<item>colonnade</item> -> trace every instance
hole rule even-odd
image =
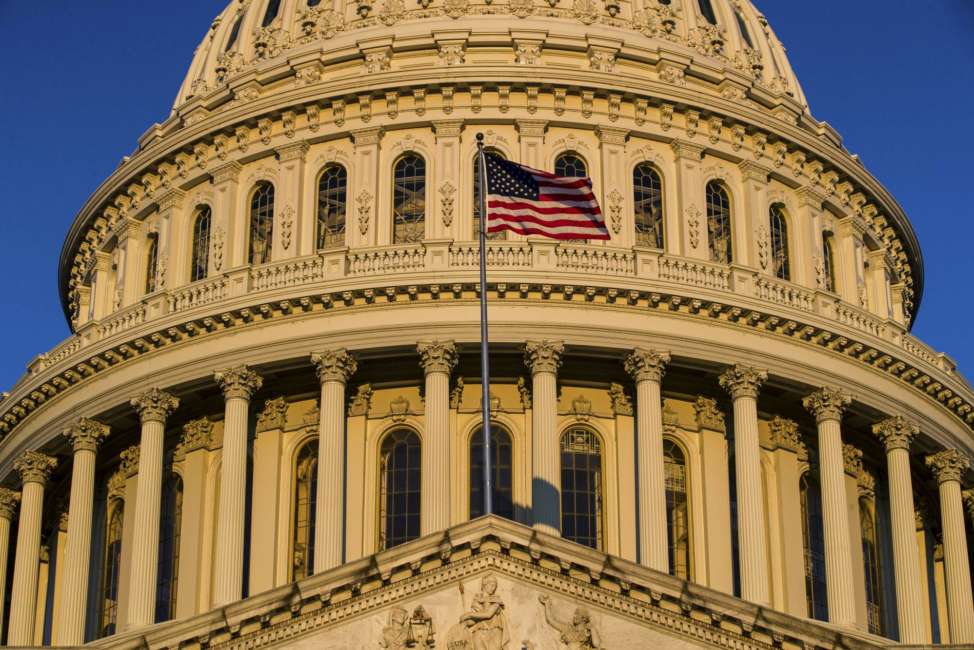
[[[766,606],[771,605],[767,513],[761,470],[758,399],[768,371],[736,364],[717,379],[733,400],[739,560],[742,599]],[[256,372],[242,365],[214,374],[226,402],[215,538],[219,552],[215,554],[210,606],[220,607],[242,599],[249,403],[264,381]],[[856,541],[850,528],[841,421],[852,397],[840,389],[822,387],[802,399],[817,424],[829,621],[848,628],[857,623],[852,550]],[[179,408],[179,399],[154,387],[130,400],[141,421],[136,500],[125,621],[126,630],[153,624],[160,525],[164,437],[168,417]],[[635,349],[624,359],[624,368],[635,384],[638,487],[638,526],[639,562],[664,573],[668,567],[661,383],[671,356],[663,350]],[[311,357],[320,382],[319,445],[314,572],[321,572],[343,564],[344,497],[346,384],[358,370],[357,360],[345,349],[316,351]],[[0,487],[0,593],[5,593],[11,522],[20,503],[7,644],[28,646],[34,642],[44,489],[58,460],[39,451],[27,451],[13,464],[21,479],[21,492]],[[915,528],[910,449],[919,427],[898,415],[873,424],[872,430],[887,452],[894,574],[900,642],[914,644],[929,643],[924,620],[920,559]],[[84,643],[96,457],[99,445],[109,434],[108,426],[84,417],[63,433],[74,448],[66,548],[62,573],[62,592],[52,641],[59,646]],[[557,432],[557,377],[565,350],[562,341],[527,341],[524,361],[532,376],[532,522],[537,531],[557,535],[560,529],[560,450]],[[459,357],[452,341],[427,341],[417,345],[425,380],[425,441],[422,447],[421,530],[426,535],[450,526],[450,378]],[[971,461],[958,450],[946,449],[925,458],[939,485],[950,637],[953,643],[974,642],[974,613],[964,516],[965,505],[974,519],[974,491],[961,492],[961,480]]]

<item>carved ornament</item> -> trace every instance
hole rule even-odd
[[[176,456],[182,456],[195,450],[205,449],[209,447],[212,440],[213,424],[206,418],[201,418],[188,422],[183,426],[181,438],[176,450]]]
[[[337,382],[346,383],[357,370],[357,361],[355,357],[343,348],[341,349],[325,350],[313,353],[310,358],[316,368],[316,372],[320,382]]]
[[[265,401],[264,407],[258,415],[255,431],[258,433],[277,429],[279,430],[284,428],[288,409],[288,402],[282,397],[278,397]]]
[[[245,366],[238,366],[214,373],[214,379],[219,385],[226,399],[238,398],[248,400],[262,387],[263,381],[259,374]]]
[[[801,437],[798,425],[795,421],[777,416],[776,416],[768,423],[772,438],[777,447],[783,449],[797,453],[807,451]]]
[[[437,373],[443,373],[450,374],[458,362],[458,357],[456,347],[453,341],[428,341],[417,344],[417,350],[421,357],[421,366],[426,374]]]
[[[957,449],[947,449],[926,457],[926,464],[933,472],[939,484],[951,481],[955,481],[960,482],[962,476],[970,467],[970,459]]]
[[[919,427],[914,423],[898,415],[872,425],[872,431],[883,443],[887,452],[897,449],[903,449],[909,451],[910,445],[915,437],[919,432]]]
[[[702,396],[697,398],[694,404],[695,412],[699,427],[705,429],[721,432],[726,432],[725,416],[719,408],[716,400]]]
[[[633,406],[631,401],[627,395],[622,384],[616,383],[610,383],[609,393],[612,403],[613,413],[617,416],[633,416]]]
[[[718,382],[734,399],[746,397],[757,399],[761,385],[768,379],[768,371],[738,364],[719,375]]]
[[[108,426],[94,420],[87,418],[81,418],[77,423],[64,431],[64,436],[68,438],[71,442],[75,452],[82,451],[96,452],[99,444],[108,436],[110,431]]]
[[[561,365],[564,351],[564,344],[559,341],[541,340],[543,341],[528,341],[525,346],[525,362],[533,374],[544,372],[556,373]]]
[[[21,499],[21,494],[8,488],[0,487],[0,519],[4,519],[10,521],[17,506]]]
[[[138,472],[140,459],[140,447],[136,444],[120,452],[120,459],[119,472],[127,478],[135,476]]]
[[[625,370],[636,382],[649,381],[661,382],[665,373],[665,367],[670,361],[670,353],[648,349],[636,348],[626,359],[624,365]]]
[[[167,418],[179,405],[179,399],[158,388],[150,388],[129,401],[131,405],[137,410],[142,422],[165,422]]]
[[[851,402],[851,395],[843,390],[831,387],[824,387],[802,399],[802,403],[805,409],[815,416],[818,423],[830,420],[840,421],[846,408]]]
[[[371,384],[361,384],[357,389],[355,394],[351,399],[348,411],[348,417],[367,416],[371,407],[371,402],[373,394],[373,390]]]
[[[42,453],[32,450],[24,452],[14,463],[13,466],[20,476],[24,484],[32,482],[44,485],[47,481],[58,463],[57,459]]]

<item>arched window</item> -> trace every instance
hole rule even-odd
[[[424,158],[415,153],[407,153],[396,161],[394,166],[393,225],[393,243],[413,243],[422,241],[425,236],[426,167]]]
[[[510,433],[503,427],[493,422],[491,426],[491,446],[492,492],[493,514],[512,520],[514,519],[513,491],[513,449]],[[484,515],[483,466],[483,429],[478,427],[470,441],[470,519]]]
[[[633,193],[635,228],[636,245],[660,249],[664,248],[662,180],[659,174],[653,166],[646,162],[636,165],[633,171]]]
[[[244,14],[241,12],[234,23],[224,50],[224,52],[230,51],[237,42],[244,17]]]
[[[723,184],[718,181],[710,181],[706,187],[707,217],[708,240],[711,260],[716,262],[728,264],[733,261],[731,236],[731,207],[729,194]]]
[[[743,16],[740,12],[735,10],[735,16],[739,30],[744,41],[749,48],[754,49],[754,45],[745,21]]]
[[[322,0],[308,0],[307,2],[307,6],[310,7],[314,7],[319,5],[321,1]]]
[[[392,432],[383,440],[380,451],[379,467],[380,483],[379,489],[380,549],[388,549],[417,538],[420,534],[421,442],[416,432],[404,429]]]
[[[325,167],[320,177],[318,186],[317,229],[317,249],[321,250],[343,246],[345,242],[346,221],[347,183],[347,172],[344,166],[337,164],[330,164]]]
[[[307,442],[302,446],[295,457],[295,463],[293,469],[293,483],[294,487],[292,527],[291,581],[296,581],[312,575],[314,564],[314,547],[316,512],[318,441],[314,439]]]
[[[100,611],[100,636],[105,637],[116,633],[121,562],[121,553],[124,513],[124,502],[120,499],[111,499],[108,508],[102,581]]]
[[[879,635],[883,635],[883,614],[881,562],[879,552],[879,543],[875,507],[875,497],[864,497],[859,499],[859,509],[860,525],[862,533],[862,543],[866,590],[867,620],[869,632]]]
[[[835,271],[835,262],[834,239],[829,233],[823,234],[823,260],[824,286],[825,290],[833,293],[837,291],[837,287]]]
[[[790,280],[790,260],[788,242],[788,234],[787,223],[783,208],[779,203],[771,206],[769,215],[770,227],[771,260],[774,277],[785,280]]]
[[[260,181],[255,187],[251,198],[250,217],[249,262],[252,266],[270,262],[272,248],[275,189],[273,185],[266,181]]]
[[[481,225],[480,200],[480,193],[481,177],[479,161],[479,155],[475,155],[473,162],[473,195],[472,199],[473,203],[473,226],[472,235],[474,240],[479,239]],[[507,231],[500,231],[502,232],[488,233],[486,236],[488,240],[505,240],[507,237]],[[484,152],[492,154],[501,158],[506,158],[501,152],[493,148],[486,148]]]
[[[800,501],[802,524],[802,535],[804,554],[807,613],[809,617],[823,621],[828,620],[828,613],[825,568],[823,528],[821,496],[818,480],[811,471],[807,471],[800,480]]]
[[[710,0],[698,0],[698,5],[701,13],[705,20],[712,25],[717,25],[718,23],[715,11]]]
[[[191,263],[191,281],[195,282],[206,278],[208,274],[209,248],[212,212],[210,206],[202,205],[197,210],[193,228]]]
[[[587,427],[576,426],[569,429],[561,436],[561,520],[562,536],[572,541],[600,550],[603,545],[603,516],[601,443],[596,433]]]
[[[685,580],[690,579],[690,550],[689,517],[687,480],[687,462],[683,450],[671,439],[665,438],[663,442],[668,544],[670,574]]]
[[[267,7],[262,22],[262,27],[267,27],[271,25],[279,13],[280,5],[280,0],[268,0]]]
[[[146,244],[146,251],[145,258],[146,262],[145,293],[148,294],[155,292],[157,288],[158,254],[158,237],[156,233],[149,234]]]
[[[588,177],[587,166],[584,160],[575,151],[569,151],[561,154],[556,158],[554,169],[555,175],[570,177]]]
[[[180,476],[171,472],[162,492],[158,565],[155,616],[155,623],[166,621],[175,617],[178,586],[178,575],[180,551],[181,523],[183,491],[183,482]]]

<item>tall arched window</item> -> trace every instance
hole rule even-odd
[[[837,285],[835,271],[835,258],[834,241],[833,236],[827,233],[823,235],[823,262],[824,286],[825,290],[833,293],[837,291]]]
[[[155,622],[167,621],[175,617],[178,586],[182,508],[183,490],[183,482],[180,476],[171,472],[163,488],[162,496],[156,597]]]
[[[275,188],[270,182],[261,181],[256,185],[252,194],[250,212],[249,263],[253,265],[263,264],[271,261],[275,192]]]
[[[145,274],[145,293],[148,294],[155,292],[157,288],[158,254],[158,237],[156,233],[151,233],[148,238],[146,244],[145,263],[146,261]]]
[[[879,543],[875,507],[875,497],[861,497],[859,501],[859,515],[862,534],[862,543],[866,590],[867,620],[869,632],[879,635],[883,635],[883,612],[881,563],[879,551]]]
[[[280,9],[280,0],[268,0],[267,7],[262,22],[262,27],[267,27],[271,25],[277,16]]]
[[[296,454],[293,470],[293,507],[292,526],[291,581],[296,581],[312,575],[314,564],[314,546],[316,511],[318,441],[314,439],[305,443]]]
[[[651,164],[643,162],[635,166],[633,173],[633,193],[635,228],[636,245],[660,249],[664,248],[662,180],[658,172]]]
[[[587,165],[580,155],[573,151],[568,151],[561,154],[556,158],[554,168],[554,173],[560,176],[575,177],[588,177]]]
[[[740,11],[734,11],[737,24],[743,40],[749,48],[754,49],[754,45],[745,21],[743,16]]]
[[[346,229],[347,175],[345,167],[339,164],[329,164],[323,170],[318,183],[317,232],[317,250],[344,246]]]
[[[804,554],[807,613],[809,617],[824,621],[828,620],[828,611],[826,586],[822,511],[821,496],[818,480],[812,471],[807,471],[800,480],[800,502],[802,521],[802,535]]]
[[[425,161],[421,156],[415,153],[407,153],[396,161],[393,171],[394,183],[393,206],[393,243],[413,243],[422,241],[425,237],[426,168]]]
[[[416,433],[405,428],[388,434],[380,447],[379,487],[380,549],[388,549],[417,538],[420,534],[421,474],[421,441]]]
[[[473,194],[472,198],[473,206],[473,226],[472,235],[474,240],[479,239],[481,225],[480,192],[481,178],[479,160],[479,155],[475,155],[473,162]],[[500,231],[502,232],[488,233],[486,236],[488,240],[503,240],[507,238],[507,231]],[[493,148],[486,148],[485,151],[501,158],[506,158],[501,152]]]
[[[244,13],[240,13],[236,19],[231,30],[225,47],[224,52],[230,51],[237,42],[244,17]]]
[[[788,230],[786,217],[783,208],[779,203],[771,206],[769,213],[770,230],[771,262],[774,276],[781,279],[790,280],[790,260],[788,242]]]
[[[687,479],[687,461],[683,450],[671,439],[665,438],[663,443],[667,522],[669,566],[671,575],[687,580],[690,578],[690,536]]]
[[[728,264],[733,261],[731,234],[731,206],[729,194],[723,184],[718,181],[709,181],[706,187],[707,217],[708,240],[711,260],[716,262]]]
[[[715,11],[710,0],[698,0],[698,5],[701,13],[705,20],[712,25],[717,25],[718,23]]]
[[[108,511],[102,581],[100,611],[100,637],[114,635],[117,630],[118,598],[119,592],[124,511],[124,502],[120,499],[111,499],[108,506]]]
[[[572,541],[598,549],[603,548],[603,512],[601,443],[597,434],[587,427],[576,426],[569,429],[561,436],[561,520],[562,536]]]
[[[206,278],[208,274],[208,262],[212,212],[209,206],[203,205],[197,209],[193,227],[192,251],[191,256],[191,281],[195,282]]]
[[[513,520],[514,516],[513,493],[513,449],[510,433],[503,427],[493,422],[491,426],[491,446],[492,492],[493,514]],[[470,441],[470,519],[484,515],[483,429],[478,427]]]

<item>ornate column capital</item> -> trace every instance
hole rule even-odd
[[[0,487],[0,518],[11,520],[14,512],[21,498],[21,494],[11,489]]]
[[[715,431],[726,433],[725,415],[721,412],[716,400],[708,397],[698,396],[695,401],[694,406],[697,421],[700,428],[704,428]]]
[[[831,387],[823,387],[807,396],[802,401],[804,408],[814,415],[818,423],[829,420],[841,420],[844,410],[851,402],[851,396],[846,391]]]
[[[727,370],[719,376],[718,380],[721,387],[725,389],[734,399],[745,397],[757,398],[760,387],[768,379],[768,371],[746,366],[737,363],[733,368]]]
[[[151,388],[130,400],[130,404],[137,410],[143,423],[152,421],[165,422],[166,418],[179,406],[179,399],[157,388]]]
[[[185,424],[182,429],[182,435],[176,451],[180,455],[184,455],[193,451],[206,448],[211,444],[213,425],[207,418],[200,418],[192,421]]]
[[[962,492],[962,496],[966,511],[968,516],[971,520],[972,524],[974,524],[974,489],[969,489]]]
[[[81,418],[78,422],[63,432],[63,435],[71,441],[75,453],[82,451],[86,451],[97,452],[98,445],[109,435],[110,430],[108,426],[94,420],[87,418]]]
[[[844,469],[847,474],[854,477],[858,477],[863,471],[862,458],[863,452],[854,446],[847,443],[843,445],[843,457]]]
[[[661,382],[664,375],[666,365],[670,362],[671,358],[668,352],[658,351],[651,349],[636,348],[625,360],[624,365],[626,371],[636,382],[647,381]]]
[[[859,498],[870,499],[875,498],[875,478],[868,472],[862,468],[857,476],[857,490]]]
[[[320,383],[335,381],[345,384],[357,370],[357,360],[345,348],[330,350],[311,353],[311,360],[315,367]]]
[[[797,453],[801,453],[807,451],[801,437],[797,422],[776,415],[769,423],[769,427],[772,438],[777,447],[783,449]]]
[[[417,350],[421,357],[421,366],[426,374],[437,373],[443,373],[450,374],[457,364],[458,360],[457,350],[453,341],[427,341],[418,343]]]
[[[119,472],[127,478],[135,476],[138,472],[140,459],[140,446],[134,445],[120,452],[120,456],[121,462],[119,468]]]
[[[45,485],[51,473],[58,464],[56,459],[42,453],[35,451],[25,451],[14,463],[14,468],[20,475],[23,483],[36,482]]]
[[[245,366],[238,366],[214,373],[214,379],[219,385],[224,395],[225,399],[238,398],[249,400],[262,386],[262,379],[259,374]]]
[[[933,471],[938,482],[938,484],[953,481],[960,482],[962,474],[970,467],[970,459],[956,449],[947,449],[926,457],[926,465]]]
[[[544,341],[528,341],[525,345],[525,363],[533,374],[544,372],[557,373],[562,363],[562,356],[564,352],[564,344],[559,341],[542,340]]]
[[[887,452],[897,449],[909,450],[910,445],[919,431],[919,427],[914,423],[898,415],[886,419],[872,426],[872,431],[884,444]]]

